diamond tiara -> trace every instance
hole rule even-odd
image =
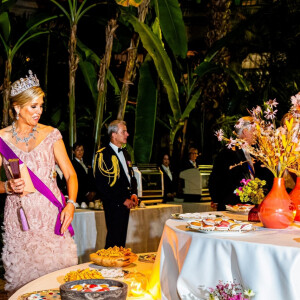
[[[28,71],[29,75],[28,77],[27,74],[25,78],[21,78],[13,83],[11,87],[11,91],[10,95],[13,96],[15,96],[28,89],[34,86],[40,86],[39,81],[36,75],[30,70]]]

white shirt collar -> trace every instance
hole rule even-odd
[[[79,163],[83,161],[84,160],[79,160],[78,158],[74,157]]]
[[[162,164],[161,166],[162,166],[164,170],[170,170],[170,168],[165,166],[165,165]]]
[[[118,154],[118,150],[120,148],[111,142],[109,144],[116,153],[117,154]]]

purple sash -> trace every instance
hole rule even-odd
[[[52,192],[34,173],[27,167],[32,181],[35,188],[43,195],[54,205],[58,208],[59,213],[58,214],[54,232],[58,235],[64,235],[60,233],[61,224],[60,219],[61,213],[64,207],[65,203],[65,198],[63,194],[61,192],[62,200],[64,204],[64,205],[61,204]],[[0,136],[0,151],[6,159],[6,160],[11,159],[18,158],[17,156],[3,140]],[[69,231],[72,237],[74,235],[74,231],[71,224],[68,228]],[[20,163],[24,163],[20,160],[19,158]]]

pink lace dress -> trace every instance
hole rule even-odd
[[[22,205],[26,214],[30,229],[29,231],[22,231],[20,225],[17,214],[18,206],[18,197],[15,195],[8,195],[6,199],[4,215],[4,246],[2,256],[5,272],[6,285],[5,289],[12,292],[29,282],[41,276],[59,269],[65,268],[74,265],[78,264],[76,244],[68,231],[62,236],[55,235],[54,231],[58,210],[50,201],[37,191],[21,198]],[[53,144],[62,137],[59,130],[55,129],[35,148],[29,152],[24,152],[5,140],[7,144],[15,153],[48,187],[54,194],[59,201],[62,202],[60,192],[57,186],[56,179],[52,177],[52,173],[55,167],[55,161],[53,148]],[[7,162],[2,155],[4,169],[5,168],[7,172]]]

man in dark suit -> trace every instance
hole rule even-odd
[[[199,155],[198,151],[197,149],[192,147],[193,148],[189,148],[188,155],[188,159],[184,161],[183,162],[181,166],[181,171],[188,169],[194,168],[198,168],[197,161],[196,161]]]
[[[266,186],[266,190],[271,189],[273,178],[272,173],[266,168],[262,166],[260,162],[254,162],[250,154],[241,149],[232,149],[224,148],[217,156],[213,165],[213,169],[209,179],[209,189],[213,204],[217,204],[217,210],[225,210],[225,205],[229,204],[233,205],[241,202],[238,196],[233,193],[235,189],[242,185],[240,182],[243,179],[253,179],[256,177],[267,182]],[[246,140],[249,144],[253,144],[254,140],[252,122],[252,117],[243,117],[243,124],[242,128],[238,128],[236,133],[239,138]]]
[[[160,168],[163,174],[164,190],[164,195],[163,202],[165,203],[169,201],[174,201],[174,198],[176,194],[175,181],[174,175],[170,168],[170,158],[168,154],[164,154],[162,158],[162,160]]]
[[[116,246],[121,246],[125,247],[130,209],[135,207],[138,203],[137,192],[137,182],[134,176],[130,156],[126,150],[121,146],[127,143],[128,132],[125,121],[115,120],[108,125],[108,134],[110,138],[110,143],[106,147],[99,150],[96,154],[94,164],[94,172],[96,183],[96,187],[103,204],[105,215],[107,230],[106,243],[105,248]]]
[[[77,174],[78,182],[78,189],[77,202],[78,204],[82,204],[82,202],[88,202],[92,201],[95,195],[95,187],[94,180],[92,172],[92,168],[86,164],[83,160],[84,152],[84,147],[82,143],[78,142],[76,142],[73,146],[73,151],[74,157],[72,161],[73,166]]]

